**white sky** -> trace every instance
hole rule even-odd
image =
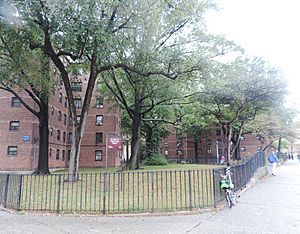
[[[300,0],[216,0],[220,7],[220,11],[214,14],[209,18],[208,23],[209,31],[215,33],[223,35],[227,38],[234,41],[246,49],[246,54],[262,56],[272,65],[280,68],[288,81],[288,85],[290,93],[287,100],[289,106],[298,108],[300,112],[300,46]]]

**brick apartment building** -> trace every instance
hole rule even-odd
[[[160,145],[160,153],[166,156],[169,161],[179,162],[180,161],[184,161],[195,162],[195,142],[194,138],[183,132],[177,131],[174,128],[169,130],[174,134],[170,134],[167,138],[163,139]],[[221,128],[217,127],[211,127],[203,134],[199,137],[198,146],[198,154],[201,162],[214,162],[224,154],[224,145],[222,139],[222,135]],[[260,137],[248,134],[241,137],[240,152],[240,157],[249,157],[253,155],[258,151],[262,149],[263,145]]]
[[[8,92],[0,90],[0,104],[1,108],[0,117],[0,170],[34,170],[37,165],[39,146],[39,142],[38,119],[22,105],[18,99]],[[116,135],[120,136],[121,132],[120,109],[116,106],[111,105],[108,99],[102,96],[95,88],[92,99],[88,115],[86,127],[81,146],[80,167],[95,167],[116,166],[120,164],[121,154],[119,151],[108,151],[106,155],[106,137],[112,135]],[[50,99],[49,104],[49,168],[63,168],[68,166],[71,145],[72,131],[70,122],[67,98],[63,86],[57,90]],[[87,84],[87,80],[85,75],[75,75],[72,83],[72,87],[75,99],[75,104],[77,108],[79,117]],[[25,93],[19,92],[34,109],[38,109],[37,104],[33,102],[30,97],[26,97]]]

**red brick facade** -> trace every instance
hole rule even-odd
[[[38,157],[39,144],[38,137],[38,119],[23,106],[16,107],[12,106],[12,99],[14,96],[8,92],[0,90],[0,104],[1,108],[0,117],[0,170],[32,170],[36,168]],[[93,94],[91,105],[89,110],[87,122],[81,146],[80,167],[99,167],[112,166],[118,166],[120,163],[120,151],[109,151],[106,155],[106,135],[121,135],[120,120],[120,111],[118,107],[111,105],[108,99],[102,97],[100,93],[95,90]],[[59,88],[50,99],[49,104],[49,168],[62,168],[68,166],[68,157],[71,145],[70,138],[71,130],[67,99],[63,88]],[[81,89],[75,89],[74,96],[83,103],[83,97],[87,82],[84,76],[80,76],[76,78],[81,82]],[[27,96],[26,100],[35,110],[38,106]],[[11,121],[16,121],[11,125],[20,125],[11,130],[9,126]],[[78,101],[78,114],[81,114],[80,101]],[[15,156],[14,150],[17,145],[17,151]],[[96,115],[100,122],[96,123]],[[20,92],[21,96],[24,97],[24,93]]]
[[[174,128],[169,130],[174,134],[170,134],[167,138],[163,139],[160,145],[160,152],[167,157],[168,160],[173,161],[186,161],[195,162],[195,143],[193,138],[185,133],[178,134]],[[201,161],[216,161],[217,156],[220,158],[224,153],[224,145],[222,141],[221,129],[217,127],[210,127],[200,138],[198,145],[198,154]],[[240,149],[240,153],[241,157],[246,157],[254,155],[257,151],[262,149],[263,144],[258,137],[248,134],[241,139]]]

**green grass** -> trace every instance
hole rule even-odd
[[[177,170],[197,170],[210,169],[219,167],[223,167],[222,166],[214,165],[194,164],[167,164],[169,165],[159,166],[141,166],[140,169],[136,170],[123,170],[123,172],[136,171],[136,172],[149,171],[156,171]],[[102,168],[79,168],[79,173],[101,173],[106,172],[106,171],[110,173],[118,172],[122,169],[118,167],[114,168],[106,168],[108,169]],[[68,169],[63,169],[65,170],[58,170],[51,173],[53,174],[66,174],[68,173]]]

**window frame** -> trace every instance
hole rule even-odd
[[[10,121],[9,124],[9,131],[19,131],[20,129],[20,121]],[[13,123],[18,123],[18,125],[16,126],[12,126]]]
[[[103,132],[96,132],[95,135],[95,143],[97,144],[99,144],[103,143]]]
[[[56,149],[56,160],[59,160],[60,153],[60,149]]]
[[[13,156],[17,156],[18,152],[18,146],[8,146],[7,149],[7,155],[13,157]],[[15,149],[16,150],[11,150],[11,149]]]
[[[96,115],[95,121],[95,125],[98,126],[102,126],[103,124],[103,115]],[[99,120],[98,122],[98,118],[100,118]]]
[[[95,150],[95,161],[102,161],[103,159],[103,150]],[[97,155],[100,156],[96,153],[100,153],[101,157],[99,158],[98,159]]]
[[[22,104],[19,98],[17,97],[12,97],[11,100],[11,107],[21,107],[22,105]]]

